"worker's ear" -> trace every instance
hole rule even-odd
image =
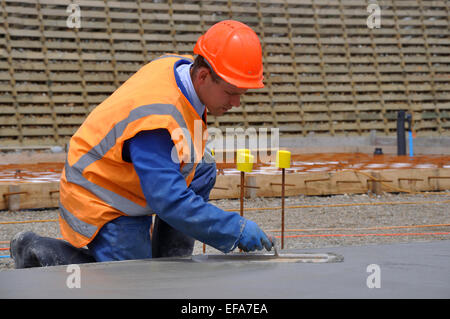
[[[207,78],[210,74],[210,72],[208,68],[204,67],[200,67],[196,73],[195,79],[193,79],[199,83],[197,84],[201,84],[200,85],[204,84]]]

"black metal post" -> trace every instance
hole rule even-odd
[[[397,122],[397,154],[400,155],[406,155],[406,145],[405,124],[405,111],[400,110],[402,111],[398,111]]]

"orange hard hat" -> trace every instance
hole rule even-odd
[[[194,53],[204,57],[216,73],[225,81],[239,88],[264,88],[263,79],[262,50],[259,39],[255,32],[246,24],[232,20],[225,20],[215,24],[207,30],[207,32],[199,38],[194,48]]]

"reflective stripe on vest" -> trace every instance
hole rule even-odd
[[[76,217],[71,213],[63,206],[61,202],[59,202],[59,213],[62,219],[64,219],[70,226],[74,231],[86,237],[90,238],[96,233],[97,229],[97,227],[95,226],[82,221]]]
[[[130,216],[136,216],[149,215],[154,213],[148,205],[143,207],[126,198],[87,180],[83,175],[84,169],[96,161],[102,159],[107,152],[116,144],[116,139],[121,136],[126,128],[131,122],[150,115],[168,115],[172,116],[181,128],[190,148],[190,162],[186,163],[181,169],[181,173],[185,179],[193,170],[196,160],[196,154],[190,133],[183,117],[179,110],[174,105],[168,104],[152,104],[139,107],[131,111],[128,117],[117,123],[100,142],[100,143],[82,156],[74,165],[70,166],[67,160],[65,166],[65,175],[68,182],[76,184],[88,190],[109,205],[122,212]],[[64,209],[61,215],[74,230],[87,237],[91,237],[92,228],[88,227],[84,223]],[[96,226],[88,225],[92,227]]]

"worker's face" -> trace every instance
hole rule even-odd
[[[198,78],[198,88],[197,92],[200,99],[206,107],[211,115],[218,116],[222,115],[233,107],[238,107],[240,104],[240,99],[242,94],[246,93],[247,89],[238,88],[222,80],[218,82],[214,81],[209,70],[205,68],[201,68],[197,74]]]

